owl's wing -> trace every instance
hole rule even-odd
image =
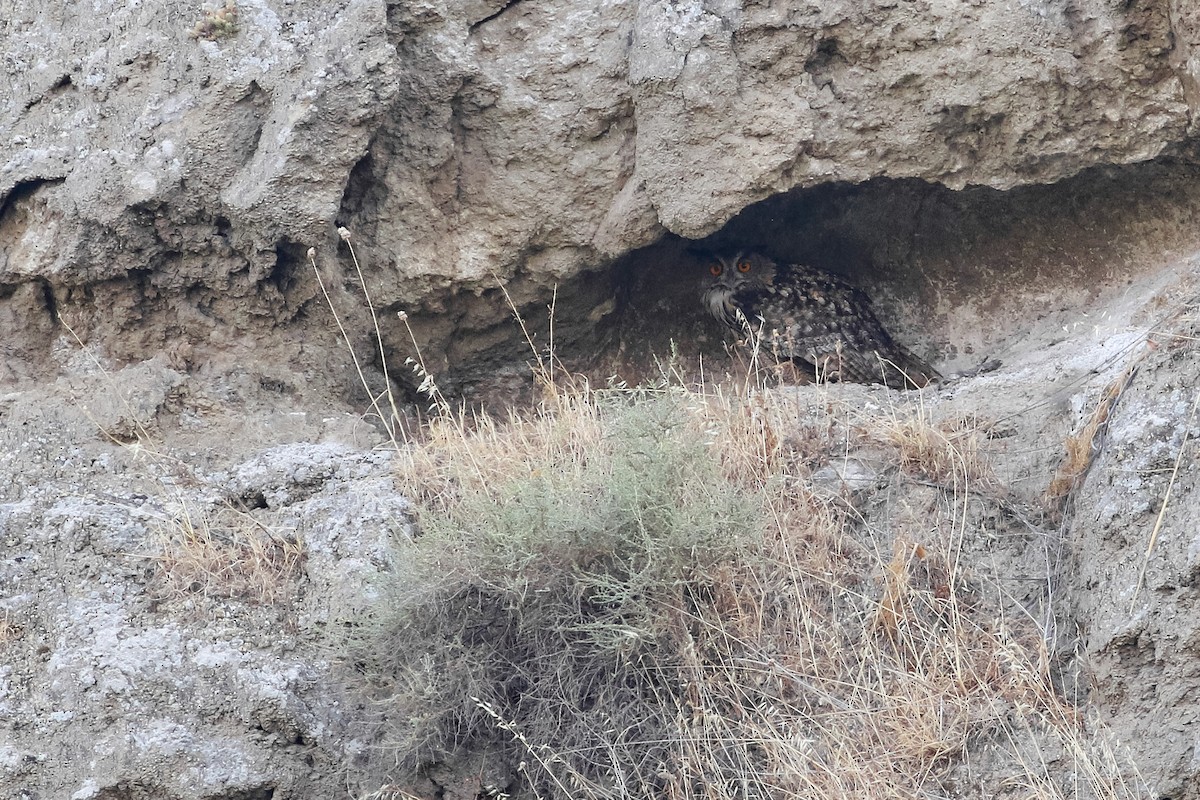
[[[805,271],[781,280],[747,304],[761,322],[762,346],[779,358],[803,362],[811,367],[820,380],[883,383],[896,388],[911,388],[925,385],[937,377],[936,371],[894,341],[875,316],[868,299],[861,291],[831,276]]]

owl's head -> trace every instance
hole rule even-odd
[[[762,290],[773,285],[778,267],[774,261],[758,253],[743,251],[731,255],[709,254],[702,259],[708,274],[704,280],[703,300],[705,305],[713,316],[732,325],[736,317],[734,295],[745,290]]]

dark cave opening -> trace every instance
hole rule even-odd
[[[1004,355],[1023,332],[1052,314],[1067,313],[1080,298],[1108,286],[1125,284],[1177,253],[1200,247],[1200,230],[1192,223],[1200,210],[1200,165],[1188,158],[1164,157],[1142,164],[1097,167],[1062,182],[1003,190],[980,186],[957,190],[915,179],[876,179],[859,184],[831,183],[777,195],[747,207],[711,236],[696,242],[669,236],[618,261],[613,267],[620,306],[614,318],[618,355],[608,363],[625,363],[629,381],[646,376],[658,357],[674,350],[685,363],[704,355],[716,366],[722,364],[724,331],[699,305],[704,266],[694,251],[753,248],[783,263],[802,263],[840,276],[868,292],[885,324],[902,340],[948,371],[970,368],[989,356]]]
[[[1200,231],[1192,223],[1200,209],[1200,165],[1187,156],[1165,156],[1141,164],[1096,167],[1059,183],[1008,188],[974,187],[956,190],[922,180],[878,178],[858,184],[830,183],[780,194],[747,207],[712,235],[694,242],[668,233],[655,243],[551,285],[519,271],[503,293],[499,288],[451,294],[426,311],[413,313],[410,323],[425,351],[426,367],[446,394],[495,402],[530,396],[534,366],[554,353],[555,367],[585,376],[593,387],[616,381],[631,385],[660,380],[668,362],[678,374],[696,375],[701,361],[710,376],[743,369],[726,349],[732,338],[699,301],[706,269],[696,251],[751,248],[784,263],[801,263],[838,275],[868,293],[882,322],[898,340],[946,373],[973,368],[988,359],[1019,357],[1021,333],[1069,314],[1102,288],[1133,281],[1169,256],[1200,245]],[[419,378],[394,366],[412,354],[409,333],[393,321],[386,332],[392,375],[414,401]]]

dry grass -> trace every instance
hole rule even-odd
[[[966,522],[955,503],[971,483],[993,481],[972,425],[942,426],[894,412],[871,435],[894,446],[899,468],[925,483],[943,481],[951,513],[930,519],[923,541],[879,537],[845,499],[817,493],[807,470],[822,451],[828,458],[844,448],[848,421],[773,392],[692,391],[662,386],[650,392],[559,392],[529,418],[444,417],[431,424],[427,440],[402,452],[398,483],[420,508],[421,537],[398,554],[394,586],[354,656],[383,693],[396,725],[389,738],[396,762],[413,773],[461,751],[507,744],[523,779],[516,796],[591,798],[906,798],[945,795],[955,781],[971,779],[969,754],[984,743],[1005,753],[996,797],[1136,797],[1121,769],[1049,680],[1044,638],[1016,603],[981,599],[958,556]],[[1071,754],[1071,770],[1026,757],[1031,740]]]
[[[1068,437],[1064,443],[1065,455],[1049,484],[1044,496],[1045,507],[1052,518],[1062,521],[1069,513],[1072,498],[1082,485],[1101,447],[1111,414],[1128,386],[1141,362],[1150,350],[1146,350],[1129,362],[1124,370],[1102,391],[1095,407],[1079,430]]]
[[[0,619],[0,645],[4,645],[20,639],[24,633],[24,627],[11,619],[9,611],[6,609]]]
[[[983,430],[978,421],[962,417],[949,420],[934,421],[922,405],[910,412],[892,411],[887,415],[878,415],[862,422],[859,426],[865,436],[895,447],[899,465],[906,473],[929,481],[972,486],[976,488],[991,487],[998,484],[985,455]]]
[[[397,486],[419,508],[419,538],[397,543],[392,580],[351,649],[354,666],[374,685],[385,713],[388,761],[411,777],[467,753],[500,753],[513,785],[480,787],[480,796],[599,799],[904,798],[960,796],[982,783],[995,798],[1133,798],[1141,795],[1107,741],[1052,687],[1045,637],[1020,603],[978,588],[1000,582],[972,573],[961,557],[973,515],[967,505],[1003,495],[985,456],[981,427],[972,420],[934,421],[922,404],[870,414],[838,407],[828,396],[764,390],[771,377],[754,348],[744,365],[747,387],[686,389],[669,380],[651,389],[594,391],[581,382],[557,388],[553,350],[543,354],[529,341],[545,393],[540,409],[505,419],[451,412],[417,353],[412,363],[434,416],[420,437],[397,443]],[[818,491],[813,473],[865,441],[883,445],[895,457],[889,490],[905,505],[920,492],[907,511],[919,522],[911,535],[892,532],[896,519],[869,520],[852,495]],[[379,796],[417,796],[395,782]],[[986,748],[989,765],[979,772],[972,757]],[[390,415],[376,400],[372,408],[382,420]],[[920,511],[932,492],[936,508]]]
[[[159,594],[170,597],[198,595],[208,598],[236,598],[265,605],[286,600],[294,591],[305,557],[304,545],[295,538],[281,535],[264,527],[249,515],[231,508],[214,511],[198,509],[181,502],[176,514],[161,518],[152,541],[152,558],[156,566],[156,582]]]
[[[268,529],[249,514],[230,507],[214,510],[195,506],[184,499],[182,493],[163,487],[163,503],[175,512],[158,515],[145,556],[154,561],[156,591],[165,598],[197,594],[209,598],[237,598],[265,605],[285,600],[294,592],[306,554],[301,541]],[[126,429],[117,431],[104,427],[83,407],[84,411],[106,439],[158,464],[165,476],[186,466],[156,446],[147,421],[142,419],[110,373],[60,315],[59,319],[105,379],[126,412]],[[0,640],[4,635],[0,620]]]
[[[356,800],[421,800],[420,798],[405,791],[400,786],[393,784],[387,784],[367,794],[361,796]]]
[[[195,25],[189,34],[191,38],[213,41],[234,36],[238,31],[238,9],[234,0],[225,0],[223,5],[216,7],[207,6],[202,9],[202,17]]]

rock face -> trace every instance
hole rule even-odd
[[[407,536],[407,502],[393,492],[388,453],[371,449],[354,417],[342,414],[306,414],[277,399],[271,408],[240,402],[224,409],[214,396],[208,408],[224,421],[214,428],[195,417],[177,429],[178,416],[168,410],[188,393],[184,380],[159,358],[110,374],[98,369],[26,392],[5,393],[0,402],[0,613],[0,796],[7,798],[204,798],[335,797],[344,791],[340,768],[366,746],[358,736],[370,716],[347,701],[329,667],[337,651],[315,645],[318,630],[337,630],[369,604],[392,535]]]
[[[1195,662],[1200,633],[1194,606],[1197,573],[1200,568],[1200,541],[1198,537],[1195,450],[1200,424],[1197,414],[1197,352],[1174,337],[1162,337],[1161,348],[1147,354],[1139,374],[1122,395],[1109,428],[1107,445],[1096,463],[1080,496],[1070,550],[1071,572],[1084,590],[1075,594],[1073,611],[1087,652],[1095,700],[1110,716],[1160,797],[1200,797],[1200,772],[1197,768],[1196,723],[1189,698],[1197,689]],[[1181,336],[1196,336],[1195,315],[1182,319]]]
[[[915,177],[956,188],[975,183],[1002,188],[1055,181],[1094,164],[1141,162],[1195,133],[1200,97],[1200,12],[1179,1],[992,4],[604,2],[348,3],[336,10],[320,2],[238,4],[237,32],[194,36],[203,12],[190,4],[97,7],[76,16],[34,4],[10,4],[1,42],[9,86],[0,120],[0,281],[6,314],[31,322],[5,344],[9,356],[40,364],[58,312],[84,336],[101,335],[121,357],[145,357],[148,349],[200,344],[221,349],[295,319],[318,294],[303,252],[310,244],[331,261],[336,221],[357,235],[377,304],[435,310],[421,336],[440,346],[451,369],[479,353],[470,340],[508,316],[503,306],[478,313],[448,298],[507,281],[519,306],[545,297],[545,288],[672,234],[705,237],[751,203],[799,187],[880,177]],[[605,317],[615,292],[585,291],[570,309],[578,316]],[[458,354],[439,344],[451,335],[466,345]]]

